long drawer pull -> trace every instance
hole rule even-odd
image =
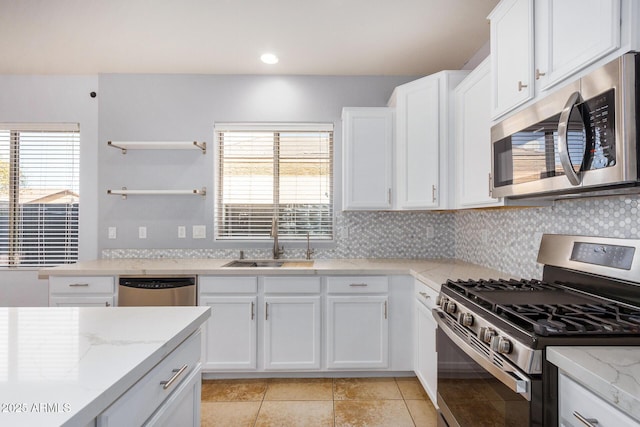
[[[348,286],[353,287],[366,287],[369,286],[365,283],[352,283]]]
[[[575,417],[585,425],[585,426],[590,427],[594,427],[598,424],[598,420],[596,419],[590,418],[586,418],[576,411],[575,412],[574,410],[573,415]]]
[[[431,296],[424,292],[419,292],[420,295],[426,299],[430,299],[431,297]]]
[[[168,389],[177,379],[188,367],[187,363],[179,369],[173,369],[174,374],[169,380],[165,381],[161,381],[160,383],[163,387],[163,389]]]
[[[68,285],[70,287],[88,287],[89,285],[89,283],[73,283]]]

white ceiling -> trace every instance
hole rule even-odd
[[[499,0],[0,0],[0,74],[27,74],[164,73],[363,75],[424,75],[444,69],[460,69],[489,38],[489,26],[486,17]],[[277,54],[281,60],[275,67],[262,64],[258,59],[266,50]]]

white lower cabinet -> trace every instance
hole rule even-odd
[[[320,312],[320,295],[315,296],[265,296],[264,339],[264,369],[293,370],[320,370],[321,319]]]
[[[263,337],[264,370],[319,370],[321,365],[321,277],[275,276],[264,276],[263,281],[264,300]]]
[[[332,369],[340,369],[351,368],[355,369],[374,368],[387,368],[389,364],[388,307],[388,301],[387,296],[327,296],[327,368]]]
[[[559,425],[563,427],[577,427],[587,425],[592,425],[602,427],[637,427],[640,423],[589,390],[559,370],[558,387]]]
[[[211,317],[202,328],[203,334],[202,370],[206,373],[258,372],[279,371],[364,371],[368,370],[409,371],[413,370],[412,339],[413,278],[409,276],[230,276],[200,276],[198,280],[199,290],[199,305],[212,307]]]
[[[108,307],[114,305],[115,279],[113,276],[51,276],[49,279],[49,306],[54,307]]]
[[[256,316],[257,296],[201,296],[199,305],[211,307],[211,316],[205,327],[206,343],[204,350],[204,368],[209,369],[225,369],[236,370],[255,369],[257,357],[257,337]]]
[[[200,425],[201,366],[199,361],[201,348],[201,337],[199,331],[189,337],[96,418],[96,427],[143,426],[175,426],[175,425],[196,427]]]
[[[437,296],[437,292],[416,280],[415,287],[416,300],[415,306],[414,343],[415,352],[414,365],[414,371],[435,406],[437,401],[437,363],[436,340],[437,324],[432,314],[431,310],[435,305],[435,300]]]
[[[327,341],[326,345],[327,365],[328,369],[370,369],[389,368],[389,327],[388,278],[384,276],[338,276],[327,278]]]
[[[258,282],[256,276],[200,276],[198,282],[200,290],[199,305],[211,307],[211,316],[203,327],[203,370],[253,370],[257,368],[257,302]]]

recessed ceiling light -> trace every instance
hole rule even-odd
[[[261,60],[263,63],[272,65],[278,63],[279,60],[277,56],[271,53],[266,53],[261,56]]]

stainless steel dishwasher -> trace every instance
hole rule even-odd
[[[118,291],[118,306],[196,306],[196,276],[183,276],[175,277],[120,277]]]

